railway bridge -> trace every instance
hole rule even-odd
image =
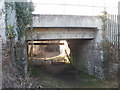
[[[73,60],[76,67],[77,68],[83,70],[84,70],[90,74],[95,74],[99,77],[103,78],[103,70],[102,66],[103,58],[103,53],[102,46],[101,44],[103,39],[102,36],[102,21],[100,17],[94,16],[87,16],[69,15],[40,15],[37,14],[33,15],[33,31],[29,30],[27,30],[27,40],[28,42],[33,40],[34,41],[40,41],[59,40],[66,40],[71,51]],[[34,43],[34,44],[39,45],[41,44]],[[32,34],[32,38],[31,36]]]

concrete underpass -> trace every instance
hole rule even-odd
[[[19,12],[19,5],[15,2],[10,3],[10,7],[8,9],[9,4],[3,1],[3,5],[1,9],[3,13],[0,16],[1,24],[0,22],[1,28],[0,26],[1,31],[0,40],[1,44],[0,45],[3,48],[0,48],[1,53],[0,54],[2,65],[2,67],[0,75],[0,79],[2,79],[2,82],[0,82],[0,88],[115,88],[119,86],[119,79],[118,75],[119,67],[119,26],[120,28],[119,21],[119,15],[110,15],[105,11],[101,13],[102,14],[97,16],[67,15],[37,14],[29,13],[28,10],[32,11],[32,9],[26,2],[27,6],[22,3],[20,5],[21,9],[23,4],[25,9]],[[15,11],[13,8],[15,5]]]
[[[70,53],[69,55],[72,60],[73,61],[69,63],[71,63],[79,70],[86,72],[92,75],[94,75],[100,78],[104,78],[103,71],[102,67],[101,66],[103,58],[103,52],[101,48],[102,47],[101,43],[102,39],[102,23],[100,18],[98,17],[85,16],[59,15],[34,15],[33,22],[33,32],[32,30],[28,30],[27,33],[27,43],[32,42],[31,44],[33,43],[33,46],[35,46],[34,44],[39,45],[33,42],[37,41],[52,41],[59,40],[57,41],[65,40],[67,41],[69,49],[70,49]],[[47,42],[46,45],[48,46],[51,46],[47,44],[50,44]],[[52,63],[47,60],[47,63]],[[43,43],[39,43],[40,46]],[[55,60],[49,60],[53,62]],[[60,44],[59,42],[56,43]],[[57,45],[52,45],[55,46]],[[45,61],[45,58],[43,58],[44,59]],[[98,63],[99,61],[99,65]],[[59,63],[59,60],[58,61]]]

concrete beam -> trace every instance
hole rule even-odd
[[[28,43],[28,45],[64,45],[64,43]]]
[[[34,30],[32,34],[31,34],[31,29],[30,31],[29,29],[27,32],[27,40],[33,40],[31,39],[31,35],[32,35],[34,41],[35,40],[46,40],[47,38],[47,40],[62,39],[93,39],[95,35],[94,35],[96,31],[95,27],[94,29],[92,28],[93,29],[78,28],[34,28]]]
[[[34,14],[33,17],[34,15],[33,20],[33,27],[82,27],[91,28],[91,27],[95,28],[102,29],[102,22],[100,18],[101,17],[93,16],[85,16],[71,15],[46,15]]]

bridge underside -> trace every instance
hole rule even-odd
[[[54,40],[54,39],[58,40],[62,39],[60,40],[65,39],[93,39],[95,36],[95,30],[96,32],[97,28],[68,28],[64,27],[66,28],[62,28],[56,27],[58,28],[35,28],[33,29],[33,33],[31,33],[31,30],[28,30],[27,33],[27,40],[33,40],[31,39],[36,40]],[[32,34],[32,39],[31,37]]]
[[[84,71],[92,75],[94,75],[96,72],[96,76],[102,78],[105,76],[100,74],[103,73],[103,70],[101,66],[99,65],[102,65],[103,57],[102,44],[101,45],[102,38],[100,36],[102,35],[101,31],[102,33],[101,29],[97,30],[99,29],[91,27],[90,28],[86,27],[85,28],[77,27],[41,27],[35,28],[34,26],[32,34],[30,30],[27,31],[27,36],[28,46],[32,45],[35,47],[42,45],[46,45],[46,46],[51,47],[51,44],[53,45],[53,43],[43,43],[45,41],[62,40],[66,40],[70,49],[70,54],[72,55],[73,65],[75,65],[76,68]],[[54,47],[56,45],[63,44],[58,42],[56,43],[58,44],[54,43]],[[38,51],[42,51],[43,48],[39,49],[41,50],[37,49]],[[31,40],[35,41],[33,45],[33,43],[33,41],[31,45]],[[38,41],[43,41],[42,43],[40,42]],[[99,37],[100,39],[97,38]],[[44,54],[47,55],[49,54]],[[43,56],[45,55],[40,55]],[[37,61],[39,60],[35,60]],[[35,62],[37,63],[39,62]],[[32,35],[32,38],[31,36]],[[49,46],[48,45],[49,44]]]

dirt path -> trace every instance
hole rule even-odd
[[[33,68],[31,73],[33,78],[37,79],[36,80],[32,85],[34,86],[32,87],[40,87],[42,86],[44,88],[107,88],[111,87],[113,88],[114,86],[110,84],[96,78],[92,76],[81,72],[76,70],[73,68],[66,68],[60,72],[56,73],[55,71],[54,73],[52,68],[50,72],[50,68],[49,66],[49,71],[46,67],[42,66],[41,67],[37,67]]]

